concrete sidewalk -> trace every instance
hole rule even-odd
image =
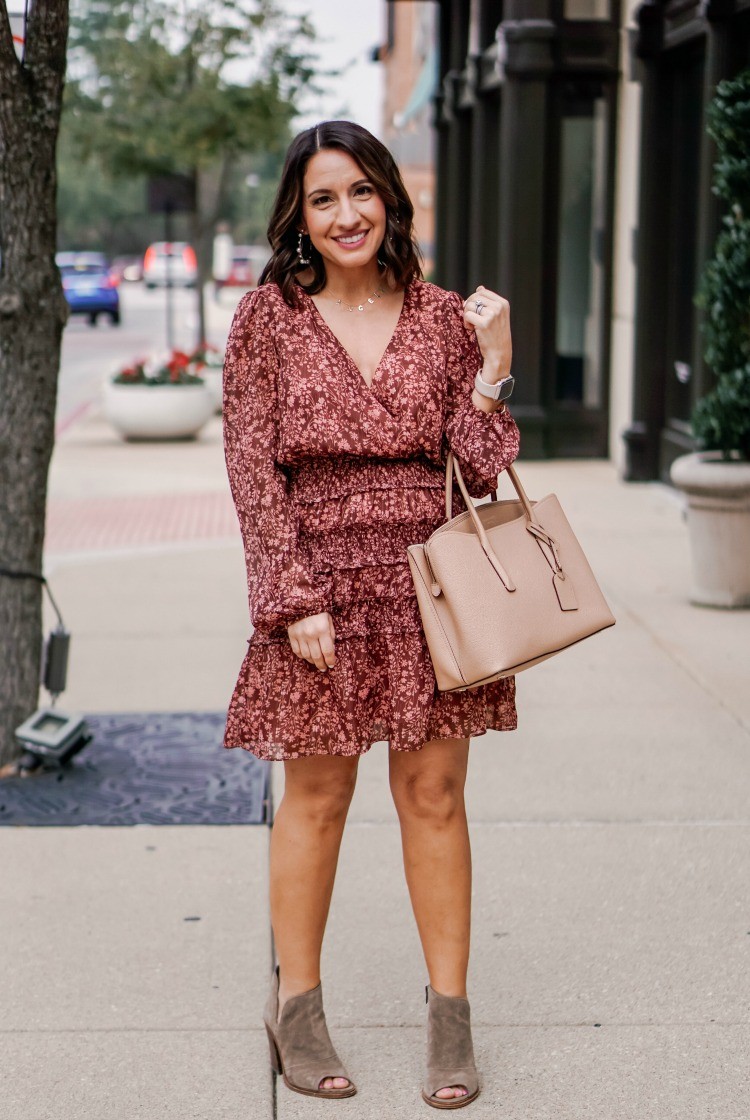
[[[534,497],[555,490],[585,547],[618,619],[617,627],[518,678],[520,731],[474,741],[468,794],[476,878],[471,996],[483,1092],[467,1116],[532,1120],[688,1120],[746,1120],[749,1113],[750,785],[749,612],[723,613],[690,607],[687,539],[678,498],[659,485],[624,486],[607,463],[523,464],[522,477]],[[267,828],[0,829],[0,929],[8,963],[0,983],[3,1115],[12,1120],[227,1120],[331,1116],[409,1118],[432,1115],[418,1097],[424,1044],[424,970],[401,871],[397,824],[387,789],[387,750],[379,744],[362,761],[335,894],[324,965],[327,1009],[334,1038],[361,1091],[349,1101],[321,1103],[272,1086],[260,1016],[272,960],[266,891]],[[47,572],[73,638],[68,710],[219,710],[226,706],[248,634],[242,554],[227,501],[218,420],[193,444],[153,446],[119,444],[94,410],[60,440],[53,463]],[[281,796],[281,767],[274,767],[276,800]]]

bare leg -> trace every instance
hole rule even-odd
[[[320,961],[323,938],[330,905],[341,840],[349,806],[355,788],[358,757],[316,756],[285,762],[285,791],[275,816],[271,837],[270,860],[270,895],[271,917],[279,966],[279,1012],[288,998],[315,988],[320,983]],[[349,1083],[343,1078],[325,1078],[323,1088],[343,1088]]]
[[[390,752],[390,784],[401,827],[405,874],[431,985],[435,991],[448,996],[465,996],[470,944],[471,877],[471,855],[464,800],[464,789],[468,759],[468,739],[427,742],[420,752]],[[465,1087],[445,1087],[436,1095],[447,1099],[466,1095]]]

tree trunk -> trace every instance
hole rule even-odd
[[[211,262],[210,249],[207,243],[206,226],[201,212],[203,192],[202,187],[202,177],[198,169],[194,168],[192,172],[195,184],[195,209],[189,216],[190,233],[197,260],[198,271],[197,294],[197,337],[195,341],[196,346],[201,346],[207,339],[207,325],[205,303],[205,288],[211,276]]]
[[[196,188],[196,211],[190,215],[190,236],[196,252],[199,272],[198,314],[199,346],[208,340],[205,301],[205,287],[213,277],[213,241],[218,220],[224,216],[233,157],[231,153],[225,152],[222,157],[219,173],[215,178],[205,171],[194,169]]]
[[[56,181],[55,156],[64,82],[69,0],[37,0],[31,5],[26,34],[26,55],[23,64],[16,58],[4,0],[0,0],[0,335],[0,570],[41,575],[48,471],[54,440],[54,421],[61,338],[68,312],[55,262],[56,236]],[[12,578],[0,571],[0,763],[19,754],[13,731],[35,709],[38,702],[41,643],[41,583],[30,575]]]

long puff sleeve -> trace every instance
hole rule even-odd
[[[263,287],[243,297],[236,312],[227,344],[223,384],[224,450],[230,485],[240,524],[246,560],[250,613],[255,628],[267,631],[330,609],[330,578],[310,571],[299,551],[297,518],[288,494],[287,477],[276,461],[279,440],[278,365],[272,330],[274,311]]]
[[[447,444],[458,460],[469,492],[475,497],[483,497],[495,488],[498,475],[517,458],[519,448],[519,430],[508,409],[486,413],[475,407],[472,401],[475,375],[482,365],[482,356],[475,334],[467,330],[463,321],[463,304],[458,293],[450,293],[449,304],[446,309],[448,350],[447,361],[447,409],[444,428]]]

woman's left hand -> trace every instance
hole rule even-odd
[[[506,299],[481,285],[476,290],[464,303],[464,322],[468,329],[475,331],[484,362],[483,379],[490,382],[498,382],[510,374],[512,355],[512,345],[510,325],[510,306]]]

